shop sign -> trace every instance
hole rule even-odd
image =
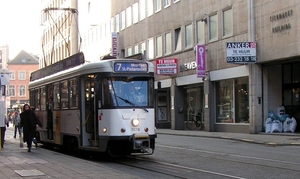
[[[111,52],[112,56],[117,57],[118,55],[118,38],[117,33],[112,33],[112,46],[111,50],[112,48]]]
[[[226,49],[227,47],[227,63],[255,63],[256,61],[256,42],[227,42]]]
[[[156,74],[159,75],[173,75],[178,73],[178,63],[177,59],[173,58],[175,59],[157,59],[156,62]]]
[[[206,53],[205,55],[206,50],[204,49],[206,49],[205,45],[197,45],[196,48],[197,48],[196,51],[197,55],[196,53],[197,69],[197,76],[198,78],[202,78],[206,76]]]

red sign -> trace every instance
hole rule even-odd
[[[175,59],[157,59],[156,62],[156,74],[159,75],[173,75],[178,73],[178,64],[177,59],[173,58]]]

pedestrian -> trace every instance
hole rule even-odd
[[[4,127],[1,127],[1,133],[2,131],[1,136],[1,148],[3,148],[5,140],[5,137],[6,127],[9,127],[9,122],[7,117],[5,113],[4,118]]]
[[[19,126],[23,128],[23,142],[26,142],[27,144],[28,152],[31,152],[31,148],[33,139],[35,136],[36,127],[37,121],[35,113],[31,110],[30,111],[30,106],[27,104],[26,103],[23,107],[23,111],[20,115],[21,121],[21,125]],[[35,143],[35,144],[37,148],[37,143]]]
[[[14,133],[14,138],[16,138],[17,131],[19,133],[19,137],[21,135],[20,128],[20,116],[18,111],[15,111],[13,118],[14,130],[15,128]]]

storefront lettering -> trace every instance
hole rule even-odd
[[[196,69],[197,68],[197,64],[195,60],[194,62],[184,63],[186,64],[180,65],[180,72],[189,70]]]

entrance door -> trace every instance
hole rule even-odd
[[[85,79],[84,84],[85,93],[84,98],[85,103],[83,109],[84,109],[83,114],[82,130],[82,140],[83,146],[98,146],[98,122],[97,118],[96,101],[95,83],[95,79]]]

